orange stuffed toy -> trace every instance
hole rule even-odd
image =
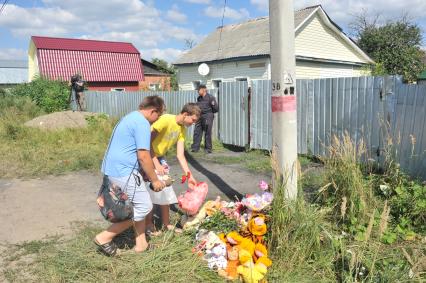
[[[256,214],[258,215],[253,215],[251,219],[250,219],[246,228],[243,232],[242,230],[242,234],[245,238],[249,238],[255,243],[260,243],[264,244],[264,236],[267,232],[266,217],[264,214]]]
[[[228,259],[226,268],[223,272],[219,272],[219,274],[229,280],[234,280],[238,278],[238,276],[237,269],[239,265],[239,250],[240,250],[238,246],[233,246],[228,249],[227,254],[227,259]]]

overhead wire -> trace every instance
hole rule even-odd
[[[0,8],[0,16],[1,14],[4,10],[9,0],[4,0],[4,1],[1,7]]]
[[[217,52],[216,59],[218,59],[221,43],[222,33],[224,21],[224,18],[226,10],[227,0],[224,0],[223,12],[222,16],[220,29],[219,36],[218,48]]]

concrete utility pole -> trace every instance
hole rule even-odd
[[[281,178],[285,187],[285,196],[289,199],[295,199],[297,196],[297,107],[296,103],[295,48],[295,40],[293,0],[269,0],[270,51],[271,61],[272,101],[272,144],[275,151],[276,160],[281,171],[279,176],[275,176],[275,178]]]

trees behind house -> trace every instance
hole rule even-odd
[[[162,71],[168,73],[170,73],[171,77],[170,78],[170,82],[172,90],[178,90],[177,71],[175,67],[171,64],[170,64],[166,61],[162,59],[156,58],[154,58],[151,60],[153,64],[157,65],[160,69]]]
[[[356,15],[351,27],[354,30],[358,45],[374,59],[376,64],[373,68],[373,75],[403,75],[405,80],[410,81],[415,81],[417,77],[424,69],[424,65],[422,59],[425,54],[421,49],[422,39],[422,34],[419,26],[411,21],[405,16],[400,19],[389,21],[384,24],[379,24],[379,15],[369,19],[365,10],[362,14]]]

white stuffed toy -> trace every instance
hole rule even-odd
[[[206,239],[206,244],[205,246],[206,250],[212,250],[215,246],[219,244],[223,244],[223,243],[220,239],[214,232],[210,231],[211,232],[208,232]]]
[[[206,251],[208,259],[208,267],[211,269],[216,269],[220,270],[222,269],[226,269],[227,265],[226,253],[227,253],[226,249],[226,245],[222,243],[223,244],[218,244],[214,246],[211,250]]]

